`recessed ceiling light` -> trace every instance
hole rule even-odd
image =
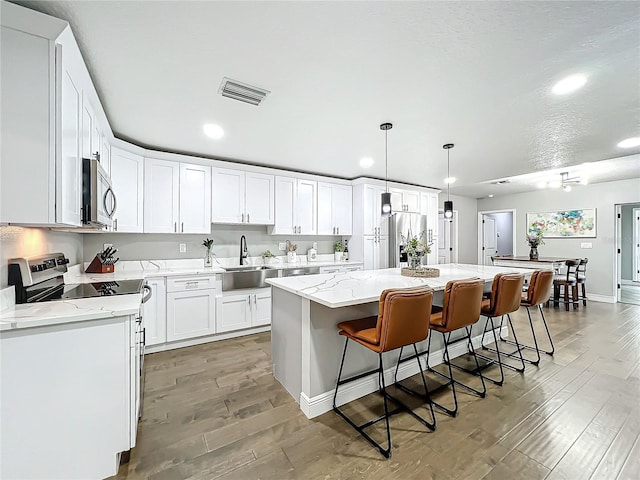
[[[556,83],[552,88],[552,92],[557,95],[563,95],[571,93],[577,90],[585,85],[587,80],[586,76],[581,74],[575,74],[577,75],[572,75],[565,78]]]
[[[490,194],[489,193],[488,198],[493,198],[494,196],[494,194]]]
[[[640,146],[640,137],[633,137],[623,140],[616,145],[620,148],[631,148],[635,147]]]
[[[448,177],[444,179],[444,183],[447,184],[451,184],[455,182],[456,180],[456,178],[454,177]]]
[[[374,160],[372,158],[368,157],[363,157],[365,158],[361,158],[359,163],[362,168],[369,168],[374,164]]]
[[[543,189],[547,187],[547,183],[546,181],[542,181],[537,184],[537,186],[538,188]]]
[[[224,131],[219,125],[213,124],[206,124],[203,126],[203,130],[206,135],[211,138],[217,140],[221,139],[224,135]]]

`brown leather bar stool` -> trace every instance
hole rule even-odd
[[[449,374],[448,376],[430,367],[429,362],[429,354],[431,347],[431,335],[429,338],[427,354],[427,370],[447,380],[439,389],[450,385],[454,404],[454,408],[450,409],[432,400],[434,405],[448,415],[455,417],[458,412],[458,404],[456,390],[456,385],[460,386],[482,398],[486,396],[486,387],[477,357],[471,343],[471,337],[472,325],[479,322],[484,284],[482,279],[449,281],[445,288],[442,308],[433,307],[430,322],[430,328],[442,334],[444,343],[443,362],[447,365]],[[453,373],[452,367],[462,370],[466,370],[451,362],[449,351],[449,346],[462,341],[466,342],[469,352],[474,358],[477,370],[481,379],[482,390],[478,390],[455,379]],[[452,341],[451,337],[452,333],[463,328],[467,334]]]
[[[506,315],[515,343],[519,343],[509,314],[519,310],[525,275],[513,273],[499,273],[494,278],[490,298],[482,301],[481,315],[486,317],[481,343],[482,348],[496,354],[496,359],[478,353],[477,357],[489,362],[475,370],[467,370],[471,373],[478,374],[484,369],[497,363],[500,371],[500,379],[498,380],[485,376],[484,378],[498,385],[502,385],[504,381],[504,367],[520,372],[524,371],[525,365],[521,350],[516,349],[521,366],[514,366],[502,361],[503,352],[500,352],[498,338],[495,332],[494,318],[501,318],[499,329],[501,332]],[[490,322],[494,339],[495,349],[484,344],[484,339]]]
[[[389,416],[403,411],[407,412],[432,431],[437,427],[433,407],[429,400],[429,392],[415,343],[426,340],[429,332],[429,321],[433,297],[433,289],[421,287],[419,288],[398,290],[386,290],[382,292],[379,302],[379,315],[375,316],[342,322],[337,325],[340,330],[339,334],[346,337],[345,344],[333,399],[333,409],[386,458],[390,457],[392,448]],[[427,421],[386,391],[382,353],[413,345],[425,390],[424,397],[427,400],[432,420]],[[359,425],[354,422],[343,412],[338,407],[336,402],[339,386],[359,379],[377,372],[384,405],[384,415]],[[346,379],[341,379],[349,339],[360,344],[378,355],[378,368]],[[377,443],[364,429],[384,419],[386,423],[387,449]],[[392,401],[399,406],[391,412],[386,401]]]
[[[580,259],[580,262],[576,270],[576,275],[577,283],[575,292],[580,294],[576,294],[576,298],[583,301],[583,306],[587,306],[586,283],[586,272],[587,268],[588,258]],[[577,292],[578,287],[581,287],[581,292]]]
[[[502,341],[516,346],[520,350],[524,349],[536,352],[536,358],[533,360],[523,357],[524,361],[534,365],[538,365],[540,361],[540,351],[552,356],[555,350],[548,326],[541,306],[549,299],[554,277],[554,273],[550,270],[537,270],[532,273],[526,294],[522,296],[520,306],[526,309],[534,343],[534,346],[523,344],[501,337]],[[544,350],[539,348],[530,309],[536,306],[540,313],[542,320],[550,345],[550,350]],[[505,354],[515,359],[515,352]]]
[[[569,310],[569,306],[572,302],[575,310],[578,306],[577,291],[577,270],[580,260],[566,260],[565,263],[566,269],[565,273],[556,275],[553,282],[554,292],[554,306],[564,303],[567,311]],[[562,293],[563,299],[560,298]],[[571,299],[569,298],[571,291]]]

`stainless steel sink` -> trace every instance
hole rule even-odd
[[[278,277],[278,270],[276,269],[264,266],[241,266],[225,268],[226,272],[222,273],[222,290],[225,291],[243,289],[268,287],[269,285],[265,283],[265,279]]]

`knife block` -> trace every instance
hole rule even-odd
[[[107,265],[103,264],[100,258],[96,255],[84,273],[114,273],[114,264]]]

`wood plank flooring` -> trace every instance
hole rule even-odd
[[[385,460],[333,411],[309,421],[281,385],[271,376],[270,337],[267,333],[149,355],[145,358],[146,380],[143,416],[139,426],[138,445],[132,450],[130,463],[122,466],[116,479],[306,479],[510,479],[586,479],[640,479],[640,306],[590,302],[588,306],[567,312],[562,309],[544,309],[557,347],[554,357],[544,355],[539,367],[528,366],[524,374],[508,372],[504,387],[488,384],[488,396],[482,399],[459,392],[460,412],[456,419],[437,414],[438,430],[431,433],[405,413],[392,417],[393,456]],[[376,393],[345,406],[350,413],[365,420],[381,412],[381,398]],[[513,316],[521,341],[527,341],[525,312]],[[383,441],[384,429],[373,429],[375,437]],[[437,396],[443,402],[451,402],[446,390]],[[478,378],[468,376],[463,379],[478,386]]]

